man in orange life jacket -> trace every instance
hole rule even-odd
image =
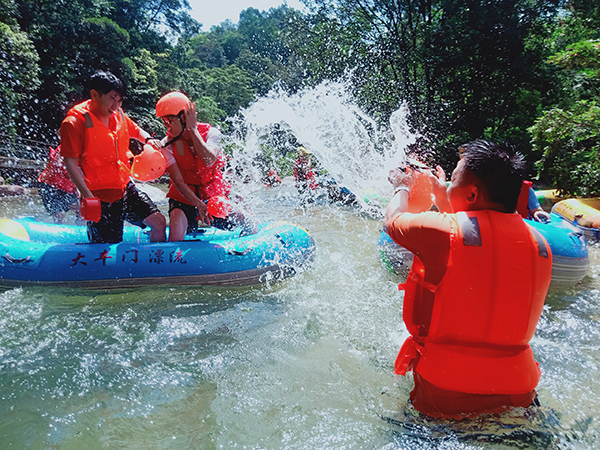
[[[549,246],[541,235],[527,225],[515,211],[522,181],[523,159],[512,147],[479,140],[465,145],[463,155],[452,174],[451,182],[446,192],[445,173],[437,167],[437,178],[432,175],[433,193],[440,212],[406,213],[414,174],[410,169],[393,169],[388,178],[396,190],[386,210],[384,228],[393,240],[414,253],[415,258],[406,282],[398,287],[404,290],[403,319],[411,336],[404,343],[396,360],[395,372],[401,376],[412,369],[415,385],[410,395],[414,408],[431,417],[460,419],[486,413],[496,413],[510,407],[526,407],[537,402],[536,387],[541,375],[529,345],[542,311],[550,280],[552,257]]]
[[[129,139],[134,138],[142,142],[148,142],[157,147],[161,144],[157,141],[150,140],[150,135],[124,114],[121,108],[124,91],[123,83],[112,73],[99,71],[90,78],[90,99],[71,108],[61,126],[61,151],[69,175],[84,199],[97,197],[101,202],[101,219],[97,222],[88,221],[88,235],[92,243],[116,243],[122,241],[124,220],[142,227],[146,225],[151,228],[150,240],[154,242],[166,240],[166,222],[165,218],[148,196],[139,190],[130,180]]]
[[[229,205],[231,186],[223,177],[225,158],[220,148],[221,132],[207,123],[198,123],[195,106],[184,93],[174,91],[165,95],[158,100],[156,107],[156,116],[161,118],[167,129],[167,135],[161,142],[162,152],[165,157],[167,170],[171,181],[167,196],[169,200],[169,241],[182,241],[186,234],[197,230],[199,221],[223,229],[231,229],[240,225],[243,234],[251,234],[256,232],[256,225],[241,212],[236,206],[225,209],[216,217],[210,216],[207,205],[213,200],[224,201]]]

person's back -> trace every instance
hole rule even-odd
[[[405,291],[403,317],[411,336],[404,344],[398,356],[395,372],[402,375],[413,369],[415,385],[411,398],[416,409],[433,417],[457,419],[489,412],[498,412],[507,407],[530,405],[536,398],[535,390],[540,374],[528,344],[541,314],[550,279],[551,257],[549,247],[542,237],[526,225],[518,214],[513,213],[521,184],[517,174],[519,165],[510,150],[487,142],[477,141],[466,146],[465,156],[454,171],[447,195],[440,203],[450,205],[456,214],[425,213],[421,214],[404,214],[408,197],[401,175],[391,178],[397,186],[397,192],[386,213],[385,225],[391,238],[415,253],[415,261],[405,284],[401,286]],[[442,188],[438,185],[436,197],[446,196]]]

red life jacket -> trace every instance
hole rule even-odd
[[[436,387],[451,391],[478,394],[522,394],[532,391],[539,382],[540,372],[529,345],[542,311],[551,276],[552,258],[548,244],[538,232],[524,223],[518,214],[506,214],[487,210],[471,212],[460,212],[455,215],[447,271],[439,284],[424,283],[425,271],[422,263],[416,256],[406,283],[398,287],[405,290],[403,317],[411,336],[404,343],[396,360],[395,373],[402,375],[412,369]],[[424,289],[435,293],[427,335],[423,336],[416,318],[422,318],[422,297]]]
[[[318,186],[313,168],[309,164],[307,159],[299,157],[295,161],[293,170],[296,183],[296,187],[300,187],[302,188],[307,187],[313,190],[317,190]],[[306,184],[305,186],[302,184]]]
[[[85,122],[84,150],[81,155],[80,166],[84,174],[87,186],[92,191],[104,189],[119,189],[123,190],[130,180],[130,165],[127,153],[129,149],[129,132],[124,112],[120,109],[112,116],[116,121],[115,131],[111,131],[89,111],[90,99],[70,109],[67,116],[73,116]]]
[[[522,217],[527,219],[530,215],[530,211],[528,207],[529,201],[529,193],[532,186],[532,182],[523,180],[522,187],[518,198],[517,207],[517,211]]]
[[[196,194],[201,200],[207,200],[211,197],[218,196],[223,196],[228,197],[232,186],[223,178],[223,170],[225,166],[225,159],[222,153],[219,156],[214,164],[208,167],[202,162],[183,139],[179,139],[173,143],[174,150],[173,153],[179,169],[185,182]],[[187,204],[191,204],[179,191],[171,181],[167,197]],[[206,123],[198,123],[198,130],[206,143],[211,125]]]
[[[56,149],[50,148],[50,153],[46,167],[38,178],[38,182],[44,183],[64,191],[71,194],[75,192],[76,188],[69,176],[62,158],[60,154],[60,144]]]

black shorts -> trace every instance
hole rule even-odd
[[[199,223],[198,218],[199,213],[196,207],[173,199],[169,199],[169,216],[173,209],[179,209],[183,211],[186,216],[188,223],[187,234],[192,234],[197,232]],[[230,215],[225,218],[214,218],[211,222],[211,226],[224,230],[231,230],[240,224],[235,219],[235,215]]]
[[[55,214],[61,212],[68,212],[72,205],[79,202],[79,200],[77,193],[68,193],[45,183],[40,183],[39,188],[39,194],[46,209],[49,214]]]
[[[145,228],[144,220],[153,213],[159,211],[157,207],[147,195],[130,182],[126,188],[123,198],[111,203],[101,202],[101,218],[98,223],[88,222],[88,236],[91,243],[117,243],[122,241],[123,237],[123,228],[125,220],[134,225]]]

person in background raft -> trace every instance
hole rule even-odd
[[[47,211],[53,218],[56,223],[62,223],[66,212],[73,210],[78,221],[82,219],[79,213],[79,196],[75,186],[69,177],[62,157],[60,153],[60,145],[56,148],[50,148],[50,151],[47,164],[45,168],[38,177],[38,191],[45,207]]]
[[[415,257],[406,282],[398,287],[404,291],[403,319],[411,336],[403,344],[395,364],[395,373],[401,375],[412,370],[415,386],[409,397],[415,409],[431,417],[444,419],[472,417],[485,413],[497,413],[511,407],[525,407],[538,403],[535,389],[540,379],[540,372],[529,344],[541,315],[551,276],[552,258],[549,245],[537,231],[527,225],[515,211],[522,182],[523,158],[513,147],[480,140],[464,145],[464,154],[454,170],[447,191],[445,175],[440,166],[436,170],[437,177],[431,174],[435,202],[441,212],[406,213],[415,173],[409,168],[391,170],[389,179],[396,191],[386,210],[384,228],[393,240],[414,253]]]
[[[264,182],[266,186],[271,186],[269,187],[277,186],[281,184],[281,179],[278,174],[276,170],[272,168],[270,168],[264,178]]]
[[[223,229],[232,229],[238,226],[242,228],[242,234],[252,234],[256,232],[256,225],[239,210],[231,211],[229,199],[231,185],[222,177],[226,161],[220,147],[221,133],[214,127],[207,123],[197,123],[197,116],[194,104],[182,92],[171,92],[160,98],[156,106],[156,116],[161,118],[167,129],[167,135],[161,142],[162,150],[166,160],[167,171],[171,179],[168,193],[169,203],[169,241],[182,241],[186,234],[197,231],[199,221]],[[218,217],[210,215],[209,206],[214,201],[222,202],[224,206]]]
[[[541,206],[530,181],[524,180],[522,186],[517,205],[517,212],[524,218],[534,220],[540,222],[549,222],[551,219],[550,214],[543,210]]]
[[[97,222],[88,221],[88,235],[91,243],[117,243],[122,241],[124,220],[142,227],[146,225],[151,228],[150,238],[152,242],[166,241],[166,222],[165,218],[148,196],[139,190],[130,179],[129,146],[130,137],[158,146],[159,142],[150,139],[150,135],[124,114],[121,108],[124,92],[124,84],[112,73],[99,71],[90,78],[90,99],[71,108],[61,126],[61,151],[69,176],[81,194],[83,205],[92,200],[100,199],[101,215]]]
[[[304,147],[300,146],[297,151],[297,158],[295,161],[293,170],[296,184],[296,187],[300,193],[304,193],[310,190],[316,190],[318,186],[312,164],[312,158],[308,150]]]

